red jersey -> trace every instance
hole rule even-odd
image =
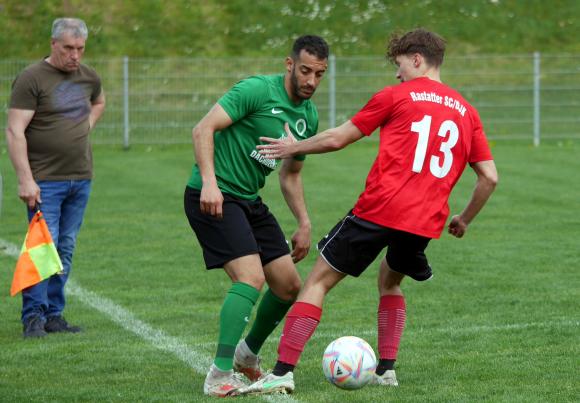
[[[359,197],[353,211],[356,216],[379,225],[431,238],[439,238],[449,214],[448,198],[467,164],[493,159],[478,113],[458,92],[443,84],[425,77],[421,77],[395,86],[387,87],[375,94],[369,101],[350,121],[365,135],[371,135],[376,128],[380,127],[380,142],[378,155],[367,177],[365,189]]]

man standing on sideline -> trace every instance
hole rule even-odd
[[[293,371],[306,344],[314,332],[321,318],[323,301],[327,293],[347,275],[358,277],[387,246],[386,258],[381,262],[378,280],[380,298],[378,306],[378,348],[380,358],[373,383],[398,386],[394,366],[406,318],[405,300],[400,285],[406,275],[417,281],[425,281],[433,276],[424,251],[431,239],[440,237],[449,213],[448,197],[468,162],[478,176],[471,199],[462,212],[451,219],[447,231],[460,239],[495,189],[498,176],[477,111],[457,92],[440,82],[440,67],[443,61],[445,42],[437,34],[418,28],[400,37],[394,35],[389,44],[388,58],[398,66],[397,77],[402,84],[387,87],[376,93],[356,115],[339,127],[327,130],[305,141],[296,142],[290,133],[286,139],[261,138],[271,144],[258,146],[264,158],[287,158],[291,156],[336,151],[380,129],[379,152],[367,178],[365,188],[354,207],[318,244],[320,254],[296,302],[287,317],[278,350],[278,360],[272,373],[244,389],[240,393],[292,392],[294,388]]]
[[[88,137],[104,110],[105,98],[99,77],[95,71],[81,63],[88,32],[85,22],[75,18],[59,18],[54,21],[52,28],[50,56],[28,67],[18,75],[13,84],[6,132],[9,154],[18,179],[18,195],[27,206],[30,220],[37,208],[41,208],[64,268],[63,274],[56,274],[38,284],[23,290],[22,320],[24,327],[24,337],[41,337],[52,332],[80,332],[80,327],[69,325],[62,315],[65,307],[64,288],[70,272],[76,237],[81,225],[91,186],[92,172],[92,153]]]
[[[279,173],[280,185],[284,197],[298,224],[298,228],[292,237],[292,252],[277,221],[257,193],[264,185],[266,177],[277,167],[277,161],[262,157],[255,149],[261,135],[269,133],[285,136],[284,124],[288,125],[296,138],[303,139],[316,134],[318,126],[318,112],[310,100],[326,72],[329,49],[325,41],[317,36],[302,36],[295,41],[291,54],[286,60],[286,73],[282,75],[254,76],[239,82],[228,91],[201,120],[193,130],[196,161],[184,195],[185,212],[201,246],[207,269],[223,268],[232,282],[220,312],[220,326],[216,356],[204,382],[204,394],[218,396],[231,396],[237,394],[239,388],[245,386],[234,369],[255,382],[262,374],[257,354],[268,336],[282,319],[294,301],[301,286],[301,280],[293,263],[305,258],[309,250],[311,226],[306,209],[300,172],[303,165],[304,155],[284,160]],[[265,281],[269,287],[258,306],[256,319],[247,337],[239,342]]]

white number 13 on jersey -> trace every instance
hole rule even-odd
[[[438,131],[437,135],[448,139],[441,143],[440,150],[443,154],[443,163],[440,162],[441,157],[433,155],[430,160],[430,171],[436,178],[444,178],[449,172],[453,162],[453,156],[451,149],[457,144],[459,132],[457,125],[452,120],[446,120],[441,125]],[[418,173],[422,171],[423,166],[426,155],[431,126],[432,117],[426,114],[421,121],[412,123],[411,130],[419,135],[415,152],[412,171]]]

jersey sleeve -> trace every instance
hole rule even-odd
[[[351,122],[364,134],[368,136],[372,134],[375,130],[386,122],[391,115],[393,104],[393,95],[392,88],[387,87],[382,90],[374,94],[364,107],[356,114],[351,118]]]
[[[251,113],[258,110],[268,95],[268,88],[265,81],[257,77],[251,77],[240,81],[236,84],[218,100],[218,104],[223,108],[234,123]]]
[[[102,85],[101,80],[97,73],[93,70],[94,77],[94,81],[93,88],[90,99],[91,103],[95,103],[93,102],[101,95],[102,89]]]
[[[473,163],[482,161],[493,160],[493,157],[486,138],[480,118],[476,111],[472,109],[473,117],[473,132],[471,148],[468,162]]]
[[[36,81],[32,75],[26,71],[17,76],[12,85],[12,90],[9,107],[13,109],[36,110],[38,103],[38,87]]]

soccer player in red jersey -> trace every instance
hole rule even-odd
[[[424,252],[431,239],[440,237],[449,214],[448,197],[468,163],[475,172],[477,179],[471,198],[462,212],[452,217],[447,232],[461,239],[471,222],[482,208],[496,187],[498,175],[477,111],[457,92],[440,81],[440,67],[443,61],[445,42],[439,35],[422,29],[417,29],[400,36],[392,36],[387,56],[397,67],[398,85],[386,87],[375,94],[361,110],[341,126],[329,129],[303,141],[296,141],[289,131],[284,139],[262,138],[267,144],[257,147],[266,158],[286,158],[297,155],[337,151],[380,128],[380,143],[377,157],[368,175],[365,188],[352,210],[317,244],[320,254],[296,302],[287,316],[278,351],[278,360],[272,373],[244,389],[243,393],[293,392],[294,388],[293,371],[306,344],[314,332],[321,318],[323,299],[332,288],[348,275],[358,277],[386,246],[386,258],[382,261],[378,278],[380,298],[378,306],[378,347],[380,358],[373,383],[398,386],[394,366],[406,317],[405,301],[400,286],[406,275],[417,281],[430,280],[432,272]]]

